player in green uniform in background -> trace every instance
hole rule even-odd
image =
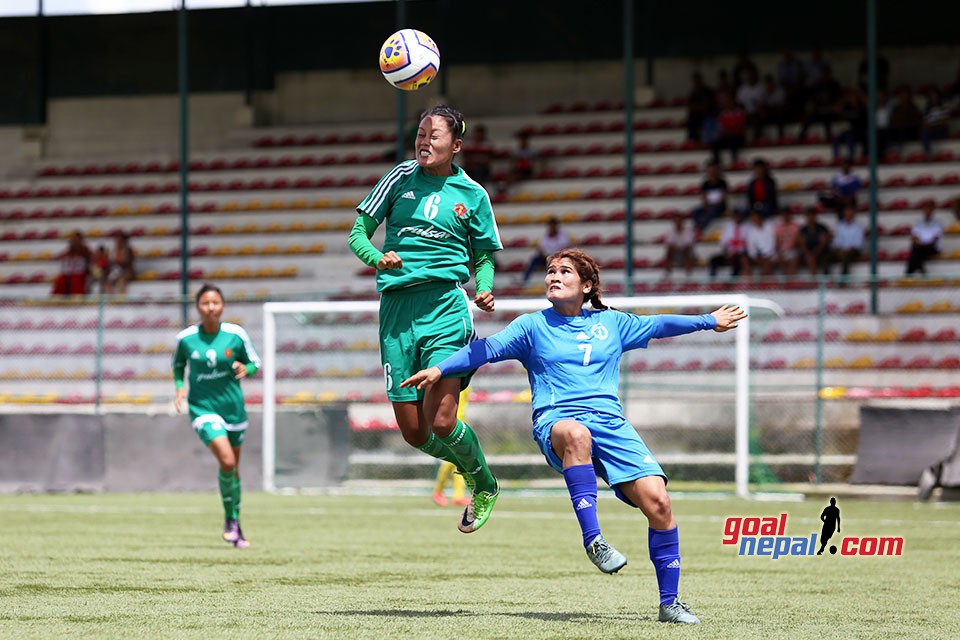
[[[241,450],[247,426],[247,417],[240,380],[256,373],[260,367],[260,360],[246,331],[238,325],[221,321],[224,305],[223,293],[213,284],[203,284],[196,296],[196,306],[201,319],[200,324],[189,327],[179,332],[173,358],[173,370],[176,389],[175,407],[181,413],[186,399],[193,427],[202,441],[217,459],[220,467],[218,480],[225,516],[223,539],[241,549],[249,546],[240,526],[241,483],[238,470]],[[189,391],[184,385],[184,372],[189,362]]]
[[[488,468],[476,434],[464,421],[457,419],[458,395],[469,384],[470,372],[445,378],[426,392],[400,387],[400,382],[425,367],[433,366],[475,338],[474,324],[468,296],[462,285],[469,280],[472,265],[477,288],[473,301],[482,311],[493,311],[494,252],[503,249],[489,196],[484,189],[452,161],[461,148],[466,127],[461,113],[445,105],[438,105],[422,115],[415,142],[415,159],[402,162],[384,175],[357,208],[358,217],[347,243],[364,264],[377,269],[377,288],[381,295],[379,323],[380,348],[387,392],[405,442],[432,456],[455,465],[471,489],[472,497],[457,526],[465,534],[481,528],[488,518],[499,493],[499,484]],[[386,236],[382,252],[369,241],[379,225],[385,223]]]

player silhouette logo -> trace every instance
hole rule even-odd
[[[828,541],[832,536],[835,529],[839,534],[840,530],[840,511],[836,504],[836,499],[831,497],[829,506],[825,507],[820,516],[820,520],[824,523],[821,532],[821,545],[816,555],[822,555],[825,547]],[[831,554],[836,553],[836,546],[831,546],[830,550]]]

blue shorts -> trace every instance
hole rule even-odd
[[[563,469],[562,461],[553,450],[550,434],[553,426],[560,420],[572,420],[585,426],[591,432],[592,444],[591,455],[596,472],[615,492],[618,498],[631,505],[630,501],[617,489],[616,485],[649,476],[661,476],[667,481],[665,473],[633,426],[624,417],[588,412],[559,417],[554,414],[534,425],[533,436],[546,460],[552,468],[561,473]]]

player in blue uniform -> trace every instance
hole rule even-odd
[[[516,358],[525,366],[532,391],[533,435],[549,465],[564,475],[589,559],[604,573],[616,573],[628,560],[601,536],[596,507],[599,474],[622,501],[641,510],[649,521],[648,544],[660,588],[659,621],[697,624],[699,620],[678,597],[680,562],[678,530],[666,489],[666,476],[633,426],[626,421],[618,395],[620,359],[624,351],[646,347],[650,338],[662,338],[710,329],[721,332],[734,328],[746,314],[738,307],[724,306],[710,314],[641,316],[610,309],[602,303],[599,269],[592,257],[577,249],[566,249],[550,257],[546,276],[547,296],[553,307],[518,317],[505,330],[469,344],[434,367],[419,371],[401,384],[421,389],[454,372],[475,369],[486,363]],[[588,300],[595,309],[582,308]]]

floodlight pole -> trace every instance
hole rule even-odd
[[[395,150],[396,158],[396,162],[399,163],[405,159],[406,153],[406,92],[402,90],[397,90],[396,107],[396,124],[397,134]],[[395,11],[396,29],[399,30],[405,28],[406,18],[406,7],[405,0],[396,0],[395,5]]]
[[[877,101],[877,15],[876,0],[867,0],[867,64],[868,86],[868,143],[869,189],[868,188],[870,243],[869,255],[870,267],[870,311],[872,315],[878,314],[878,261],[877,257],[878,245],[877,215],[878,173],[877,166],[878,158],[876,121]]]
[[[188,56],[187,9],[186,0],[182,0],[178,15],[178,77],[180,146],[179,151],[180,211],[180,281],[181,315],[182,324],[187,325],[189,312],[188,295],[189,241],[189,146],[188,113]]]

